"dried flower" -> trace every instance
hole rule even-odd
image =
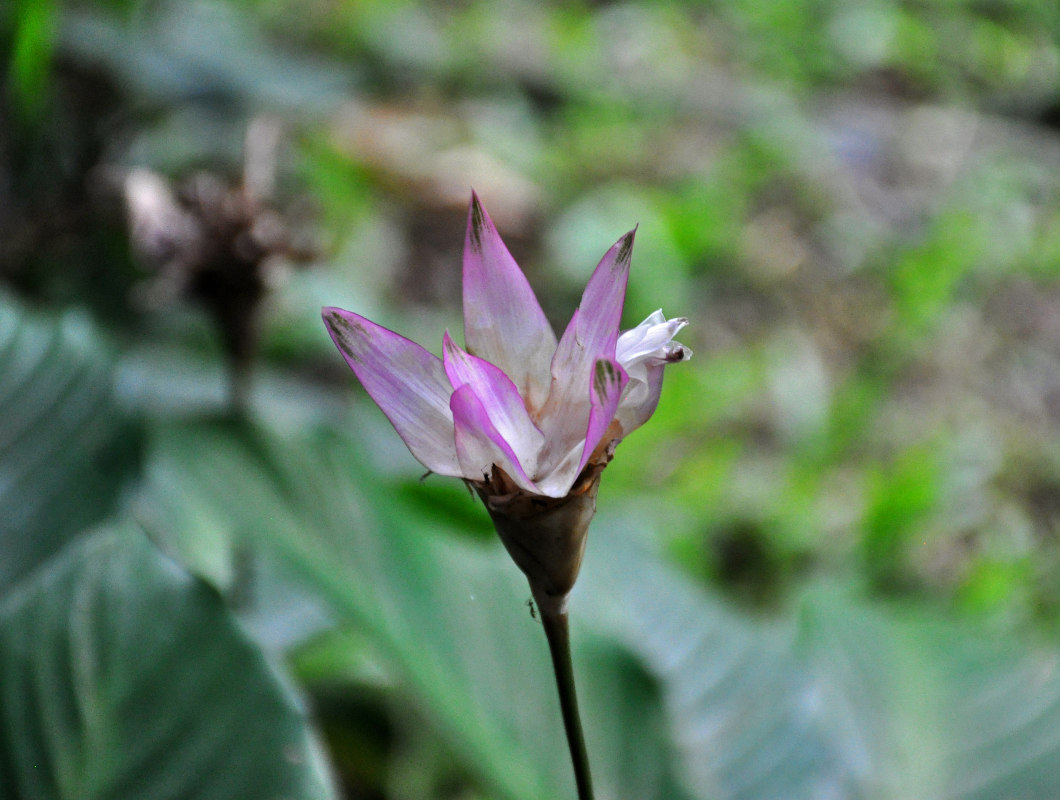
[[[175,192],[165,178],[145,168],[133,169],[124,177],[123,186],[133,247],[139,257],[158,273],[145,296],[160,306],[180,295],[204,306],[215,320],[230,367],[233,406],[243,405],[250,366],[258,345],[258,314],[270,284],[270,274],[276,262],[305,263],[315,256],[309,249],[298,245],[289,221],[271,202],[280,129],[273,121],[258,118],[248,127],[244,168],[241,180],[233,183],[205,170],[189,177]]]

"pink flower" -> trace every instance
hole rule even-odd
[[[589,279],[580,304],[558,343],[529,285],[479,201],[472,192],[463,263],[463,298],[466,351],[444,333],[442,359],[415,343],[352,312],[330,307],[323,309],[323,321],[346,361],[417,459],[432,472],[463,478],[481,497],[508,552],[527,577],[549,644],[580,798],[592,798],[588,760],[578,714],[570,652],[567,604],[581,566],[601,474],[619,441],[649,419],[658,404],[665,365],[687,359],[691,352],[672,338],[687,322],[686,318],[668,320],[657,310],[637,327],[620,335],[619,329],[635,232],[626,233],[604,256]]]
[[[564,498],[577,485],[584,470],[605,465],[618,442],[649,419],[659,402],[664,365],[688,359],[690,351],[672,338],[688,321],[683,318],[667,320],[659,310],[635,328],[620,335],[619,330],[635,231],[628,232],[604,256],[590,278],[580,304],[558,343],[530,286],[476,196],[472,192],[463,260],[463,298],[466,350],[444,333],[442,359],[407,339],[352,312],[332,307],[323,309],[323,318],[334,342],[368,393],[385,413],[414,456],[431,472],[462,478],[479,488],[497,481],[499,467],[510,489],[548,498]]]

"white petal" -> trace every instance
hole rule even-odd
[[[674,335],[688,323],[687,318],[677,318],[667,321],[661,311],[657,310],[635,328],[625,332],[620,336],[616,346],[616,357],[630,378],[616,415],[624,436],[644,424],[654,412],[659,402],[664,368],[668,364],[686,360],[691,357],[691,351],[686,347],[672,340]]]
[[[546,475],[542,476],[537,482],[539,493],[551,497],[565,497],[569,492],[580,472],[578,465],[584,450],[584,442],[580,441],[566,452],[555,467]]]
[[[678,331],[688,323],[687,318],[677,318],[667,321],[660,309],[654,312],[635,328],[624,332],[619,338],[616,347],[616,358],[628,371],[631,364],[649,358],[658,358],[669,362],[673,360],[666,353],[666,348]]]

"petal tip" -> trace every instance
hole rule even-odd
[[[631,230],[617,241],[614,247],[616,251],[614,262],[614,268],[622,270],[628,268],[631,260],[633,246],[638,225]]]
[[[443,335],[443,354],[447,357],[449,357],[458,351],[459,349],[449,332],[447,328]]]
[[[690,360],[693,354],[692,350],[686,346],[679,343],[674,342],[674,348],[667,354],[666,363],[677,363]]]
[[[492,226],[492,221],[482,205],[476,192],[472,190],[469,208],[467,234],[467,245],[476,252],[481,252],[483,248],[483,236]]]

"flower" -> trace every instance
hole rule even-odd
[[[619,329],[635,233],[630,231],[608,250],[588,281],[580,304],[558,342],[526,278],[513,259],[475,193],[471,195],[463,261],[464,350],[445,332],[441,359],[415,343],[355,313],[332,307],[323,309],[323,319],[335,344],[370,396],[383,411],[415,457],[431,472],[462,478],[480,493],[509,551],[531,579],[548,584],[548,594],[565,596],[576,576],[584,546],[584,532],[593,513],[599,476],[619,441],[649,419],[659,402],[664,366],[690,358],[691,352],[672,338],[688,321],[684,318],[667,319],[658,310],[636,327],[620,335]]]

